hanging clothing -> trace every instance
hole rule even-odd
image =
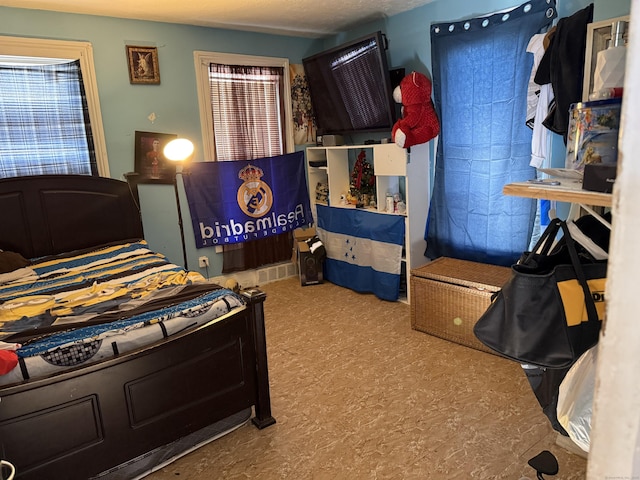
[[[558,134],[563,135],[565,144],[568,130],[570,105],[581,101],[582,95],[587,25],[593,21],[593,3],[569,17],[560,19],[555,32],[538,68],[534,81],[541,86],[551,82],[555,96],[555,105],[543,123],[545,127]]]
[[[539,64],[544,52],[544,48],[542,44],[545,34],[537,34],[532,37],[527,46],[526,52],[533,54],[533,65],[529,79],[527,94],[527,107],[526,124],[532,129],[538,102],[540,86],[535,83],[535,75]]]
[[[530,166],[537,168],[549,166],[549,146],[551,133],[543,124],[544,119],[548,116],[550,106],[554,98],[553,88],[550,83],[540,86],[535,83],[534,79],[541,60],[545,52],[544,42],[547,35],[541,33],[533,36],[528,45],[526,51],[533,54],[534,62],[530,79],[528,99],[527,121],[527,125],[532,128],[532,150]]]

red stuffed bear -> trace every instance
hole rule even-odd
[[[395,101],[402,104],[402,118],[397,121],[393,127],[392,134],[392,140],[399,146],[404,148],[428,142],[439,134],[440,127],[431,98],[432,83],[427,76],[414,71],[404,77],[394,90],[393,95]]]
[[[0,350],[0,375],[6,374],[16,367],[18,363],[18,358],[17,354],[13,351],[5,350]]]

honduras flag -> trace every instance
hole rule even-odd
[[[405,221],[403,216],[375,213],[364,210],[343,208],[333,208],[317,204],[317,223],[318,235],[324,244],[327,254],[324,269],[325,280],[361,292],[371,292],[381,299],[395,301],[399,296],[402,251],[404,243]]]

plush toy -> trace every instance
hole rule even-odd
[[[396,102],[402,104],[402,118],[395,123],[392,130],[392,140],[399,146],[404,148],[428,142],[439,134],[440,127],[431,98],[432,85],[428,77],[421,73],[414,71],[404,77],[393,92],[393,97]]]
[[[238,294],[241,288],[241,287],[235,279],[231,278],[227,279],[224,286],[228,289],[233,291]]]

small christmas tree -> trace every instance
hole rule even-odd
[[[375,177],[372,166],[366,159],[366,154],[365,150],[361,150],[357,157],[351,176],[350,193],[354,196],[359,198],[363,195],[375,195]]]

